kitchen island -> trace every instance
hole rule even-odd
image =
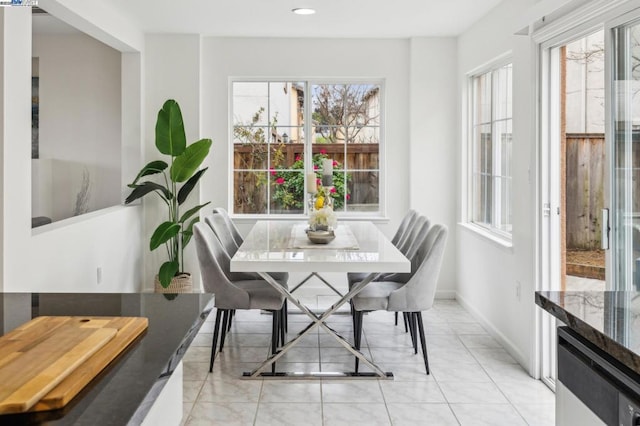
[[[537,292],[535,296],[538,305],[562,322],[558,327],[557,356],[558,373],[556,383],[556,424],[561,425],[579,424],[584,425],[638,425],[640,421],[640,293],[606,291],[602,292]]]
[[[102,294],[34,293],[0,293],[0,336],[39,316],[106,316],[143,317],[148,318],[148,329],[140,336],[95,378],[64,408],[57,410],[0,416],[0,424],[105,425],[124,425],[157,424],[153,416],[162,416],[162,424],[178,424],[182,413],[182,358],[212,308],[213,296],[209,294],[187,294],[169,295],[149,293],[133,294],[107,293]]]

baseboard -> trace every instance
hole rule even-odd
[[[437,290],[435,295],[435,299],[450,299],[452,300],[456,298],[456,292],[453,290]]]
[[[497,340],[510,355],[530,374],[529,367],[529,361],[516,346],[475,308],[456,292],[455,294],[455,298],[461,306],[465,308],[488,332],[493,337]]]

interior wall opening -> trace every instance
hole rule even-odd
[[[121,97],[122,53],[69,25],[41,9],[35,8],[32,17],[32,65],[32,209],[32,228],[121,204],[122,160],[122,101]]]

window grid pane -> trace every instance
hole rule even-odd
[[[512,234],[511,217],[511,197],[512,117],[512,65],[508,64],[472,78],[472,111],[471,115],[472,139],[470,172],[471,176],[470,211],[470,221],[503,234]]]
[[[302,81],[240,82],[232,82],[232,127],[234,204],[231,211],[238,214],[305,214],[305,180],[312,171],[305,169],[307,160],[315,169],[316,179],[322,176],[321,164],[324,159],[333,159],[333,186],[328,189],[333,194],[335,211],[373,212],[380,211],[380,191],[379,187],[380,163],[379,152],[381,119],[380,85],[367,83],[313,84]],[[311,120],[304,120],[306,104],[310,105]],[[313,154],[305,160],[305,152]]]

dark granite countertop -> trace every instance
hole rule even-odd
[[[636,373],[640,374],[640,292],[608,291],[582,292],[561,291],[553,292],[544,291],[535,293],[536,304],[554,316],[623,365]]]
[[[135,341],[64,408],[60,410],[16,415],[0,415],[0,424],[101,425],[115,425],[140,424],[191,343],[212,307],[213,298],[211,294],[187,294],[169,295],[149,293],[134,294],[106,293],[101,294],[33,293],[0,293],[0,336],[39,315],[104,316],[129,316],[148,317],[149,323],[147,331]]]

